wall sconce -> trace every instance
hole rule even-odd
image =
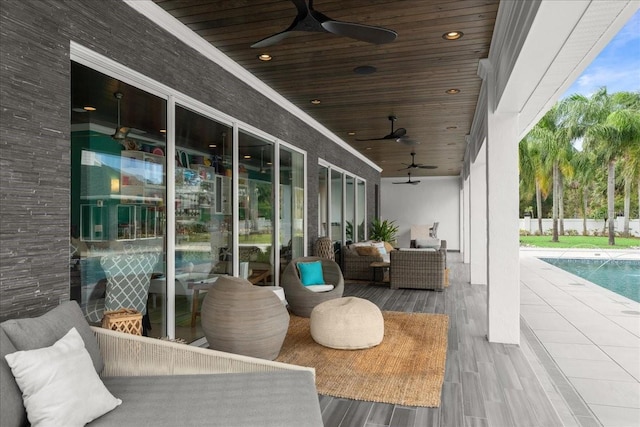
[[[120,189],[120,180],[117,178],[112,178],[111,181],[111,193],[119,193]]]

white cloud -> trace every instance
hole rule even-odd
[[[640,91],[640,12],[637,12],[587,68],[566,92],[564,96],[577,93],[589,96],[602,87],[606,87],[609,93],[624,91]]]

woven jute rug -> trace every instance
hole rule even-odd
[[[448,316],[436,314],[389,312],[385,311],[383,315],[385,326],[384,337],[381,344],[373,348],[360,350],[337,350],[318,345],[310,336],[309,319],[292,315],[288,332],[277,361],[316,368],[316,386],[320,394],[357,400],[379,402],[411,406],[436,407],[440,405],[441,390],[444,378],[447,348]]]

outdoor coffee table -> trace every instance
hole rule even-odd
[[[382,282],[384,282],[384,274],[385,270],[390,268],[390,264],[389,262],[379,261],[375,261],[370,264],[373,273],[372,282],[372,283],[376,283],[376,270],[380,270],[382,274]]]

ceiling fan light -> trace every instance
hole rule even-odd
[[[444,33],[442,36],[443,39],[448,40],[457,40],[461,38],[464,34],[463,32],[459,31],[451,31]]]

